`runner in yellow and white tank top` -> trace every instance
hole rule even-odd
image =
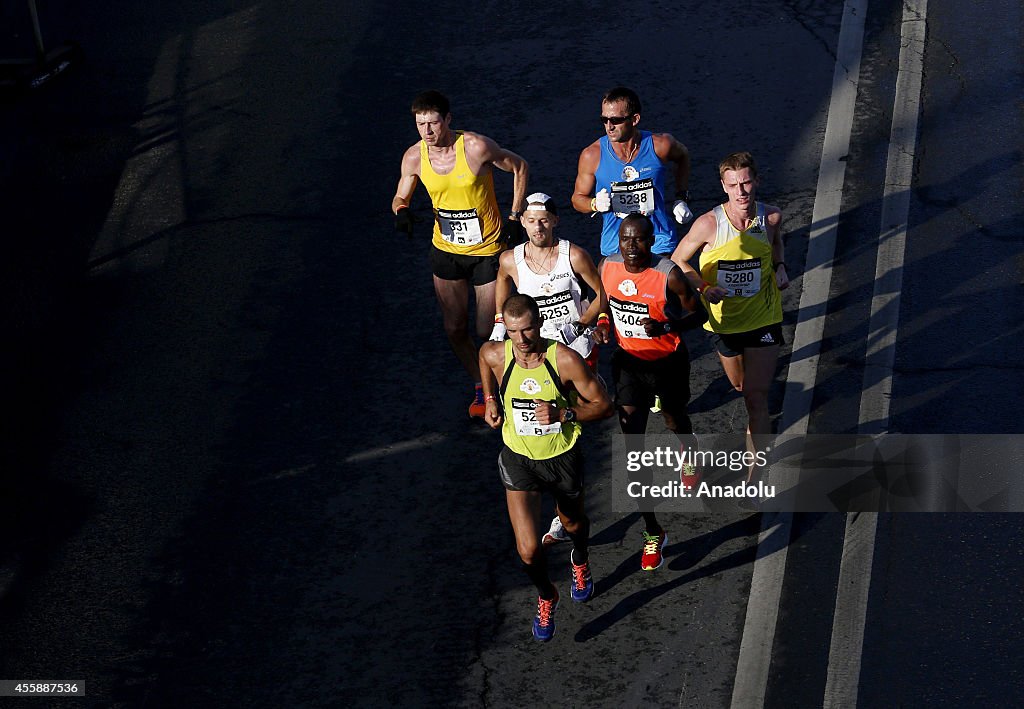
[[[743,394],[748,416],[748,446],[755,451],[763,450],[767,442],[757,437],[770,435],[771,427],[767,398],[782,342],[782,314],[781,293],[789,284],[784,258],[784,246],[781,231],[782,214],[779,208],[757,202],[755,198],[759,182],[754,158],[747,151],[729,154],[719,165],[721,185],[729,200],[697,219],[672,256],[695,289],[701,293],[709,311],[709,319],[705,327],[710,330],[724,370],[732,385]],[[699,252],[699,273],[689,262]],[[752,480],[755,472],[752,467],[747,480]]]
[[[498,268],[498,254],[505,249],[508,241],[521,235],[520,210],[526,192],[528,165],[524,159],[481,134],[452,130],[450,106],[447,97],[436,91],[425,91],[413,100],[412,111],[421,140],[409,147],[402,157],[401,175],[392,204],[396,229],[411,236],[417,219],[413,217],[410,203],[418,183],[422,181],[432,201],[432,239],[430,257],[435,293],[444,319],[444,328],[452,349],[472,381],[478,376],[477,348],[467,328],[469,321],[469,293],[472,286],[476,303],[475,331],[480,339],[486,339],[493,323],[495,278]],[[493,183],[493,168],[513,173],[513,190],[511,210],[506,221],[501,218]],[[482,417],[485,409],[480,381],[476,382],[474,397],[468,415]]]
[[[708,305],[709,321],[703,326],[709,331],[721,334],[744,333],[782,322],[781,293],[774,276],[772,249],[766,218],[768,206],[755,201],[755,216],[742,228],[733,225],[726,213],[724,204],[716,206],[712,212],[717,222],[715,240],[701,251],[699,261],[702,282],[718,285],[728,293],[719,301]]]

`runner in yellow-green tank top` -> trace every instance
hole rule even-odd
[[[501,311],[509,340],[502,342],[487,342],[480,348],[479,365],[485,396],[485,422],[493,428],[502,430],[503,446],[497,461],[517,546],[525,570],[538,591],[538,608],[532,631],[536,640],[549,641],[554,633],[553,615],[560,597],[548,574],[546,556],[539,532],[542,491],[553,494],[558,515],[574,546],[569,559],[572,567],[571,596],[574,601],[585,602],[592,596],[594,587],[590,569],[588,543],[590,522],[584,511],[583,463],[579,442],[580,422],[607,418],[614,410],[606,390],[578,353],[563,344],[541,337],[541,314],[534,298],[518,293],[506,299]]]

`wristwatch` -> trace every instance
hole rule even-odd
[[[567,407],[562,409],[561,420],[562,423],[573,423],[577,421],[577,414],[574,409]]]
[[[517,220],[521,218],[523,212],[514,210],[509,213],[509,217],[507,217],[511,220]]]

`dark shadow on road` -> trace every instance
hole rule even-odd
[[[751,545],[657,586],[638,591],[622,599],[609,611],[583,626],[574,637],[579,642],[585,642],[596,637],[640,608],[654,601],[669,592],[692,582],[753,562],[757,556],[766,556],[774,553],[793,542],[798,537],[788,538],[781,526],[775,526],[762,543]],[[670,545],[668,549],[684,548],[675,554],[683,557],[682,561],[668,563],[668,569],[689,568],[703,558],[713,548],[730,539],[759,533],[762,515],[755,514],[708,534],[678,545]],[[624,564],[614,573],[619,573]],[[602,591],[606,590],[602,583]]]

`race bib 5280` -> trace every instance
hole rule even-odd
[[[728,290],[731,297],[751,297],[757,294],[761,287],[761,258],[755,258],[742,260],[728,261],[718,261],[717,285]]]

